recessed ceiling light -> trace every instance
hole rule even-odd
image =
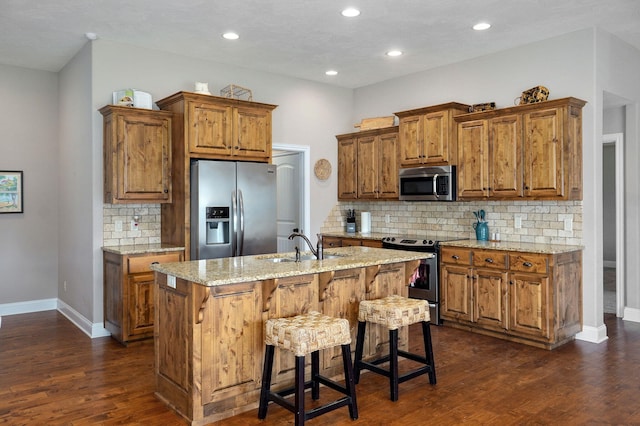
[[[472,28],[475,30],[480,31],[489,29],[491,26],[490,24],[485,22],[475,24]]]
[[[360,11],[357,9],[353,8],[349,7],[351,8],[347,8],[342,11],[341,14],[346,17],[356,17],[360,15]]]
[[[224,38],[228,40],[235,40],[239,38],[239,36],[237,33],[231,32],[227,32],[222,35],[223,37]]]
[[[402,51],[398,50],[391,50],[386,53],[387,56],[394,57],[400,56],[404,53]]]
[[[334,76],[338,74],[339,73],[335,70],[329,70],[324,73],[328,76]]]

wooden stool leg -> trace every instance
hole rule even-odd
[[[304,384],[305,380],[304,374],[305,372],[305,356],[296,356],[295,359],[295,414],[295,426],[304,426],[305,416],[304,402],[305,388]]]
[[[398,372],[398,329],[389,330],[389,341],[390,363],[390,398],[393,402],[398,400],[398,389],[399,385]]]
[[[272,370],[274,351],[275,347],[270,345],[266,345],[265,352],[265,357],[263,369],[262,383],[259,407],[258,416],[259,419],[265,419],[266,417],[268,406],[270,389],[272,374]]]
[[[359,383],[361,368],[360,360],[362,360],[365,334],[366,326],[366,322],[362,321],[359,321],[358,326],[356,347],[354,369],[354,383],[357,384]]]
[[[422,325],[423,336],[425,351],[425,356],[430,367],[429,376],[429,380],[432,385],[436,384],[436,375],[432,344],[430,329],[430,323],[423,320]]]
[[[350,402],[348,406],[349,407],[350,417],[355,421],[358,417],[358,413],[356,395],[354,377],[354,372],[352,363],[351,358],[351,348],[350,344],[345,344],[347,345],[342,345],[342,352],[344,369],[345,379],[345,385],[347,392],[347,394],[350,398]]]
[[[311,369],[312,391],[312,400],[319,400],[319,388],[320,383],[318,379],[319,373],[319,350],[311,353],[312,361]]]

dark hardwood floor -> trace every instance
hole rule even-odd
[[[579,341],[571,342],[551,352],[445,327],[432,327],[438,384],[430,386],[426,375],[400,385],[400,400],[395,403],[388,400],[388,384],[381,376],[364,373],[357,388],[360,418],[351,422],[346,407],[309,421],[309,425],[423,425],[478,424],[483,425],[566,424],[640,424],[640,324],[621,321],[610,314],[605,316],[610,340],[598,345]],[[3,317],[0,332],[0,423],[14,425],[182,425],[186,423],[153,396],[153,346],[150,340],[124,347],[110,338],[89,339],[57,311],[44,312]],[[223,426],[293,424],[293,416],[279,406],[271,405],[265,421],[259,421],[255,410],[213,424]],[[412,341],[419,345],[419,328],[411,328]],[[334,391],[323,389],[322,397]]]

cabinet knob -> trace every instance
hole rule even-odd
[[[155,264],[159,264],[159,262],[157,261],[153,261],[155,262],[151,262],[151,265]]]
[[[523,265],[526,267],[532,267],[532,263],[528,262],[524,262]]]
[[[460,257],[457,255],[452,255],[452,258],[456,260],[458,260]]]
[[[164,190],[164,193],[168,193],[168,189],[166,187]]]
[[[493,263],[494,262],[492,258],[487,258],[486,257],[485,262],[489,263]]]

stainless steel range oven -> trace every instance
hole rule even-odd
[[[422,260],[415,274],[410,278],[409,285],[409,297],[428,300],[430,307],[431,322],[437,325],[441,325],[440,310],[439,265],[440,243],[444,241],[460,240],[464,238],[441,237],[443,238],[434,239],[411,237],[386,237],[382,239],[383,248],[401,250],[422,252],[435,254],[432,258]]]

